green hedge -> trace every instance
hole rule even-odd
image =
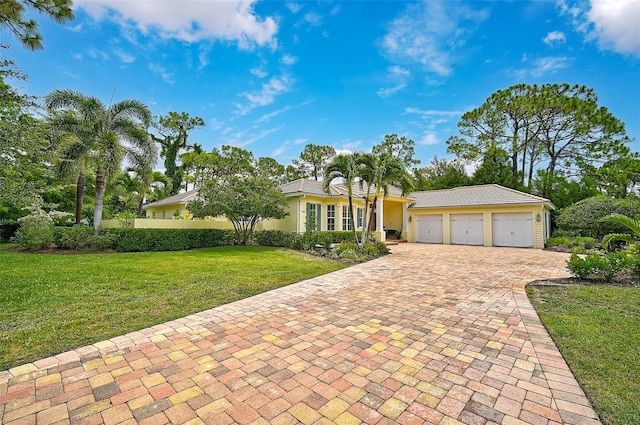
[[[232,245],[235,238],[235,234],[232,230],[210,229],[143,229],[113,228],[101,230],[101,234],[107,235],[112,241],[112,248],[119,252],[154,251],[173,251],[212,247]]]

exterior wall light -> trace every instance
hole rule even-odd
[[[538,213],[536,215],[536,221],[539,222],[541,221],[541,215],[542,214]]]
[[[412,222],[412,216],[410,215],[408,219],[409,222]]]

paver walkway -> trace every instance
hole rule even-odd
[[[566,255],[538,250],[404,244],[394,247],[392,255],[257,296],[0,373],[0,424],[166,424],[170,423],[209,424],[324,424],[393,424],[600,424],[593,410],[531,306],[523,290],[526,283],[534,279],[565,276]]]

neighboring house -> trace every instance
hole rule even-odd
[[[438,190],[413,193],[415,200],[409,208],[409,217],[408,242],[415,242],[494,246],[529,247],[543,249],[550,232],[550,211],[555,208],[549,200],[493,184],[486,185],[462,187],[446,190]]]
[[[387,197],[381,196],[377,201],[377,207],[371,226],[378,240],[385,240],[387,231],[402,232],[402,238],[410,242],[543,248],[550,232],[550,211],[555,208],[549,200],[497,185],[486,185],[461,187],[453,189],[417,192],[403,196],[399,189],[391,186]],[[280,186],[287,199],[288,216],[282,219],[267,219],[258,223],[257,230],[277,230],[301,233],[309,229],[327,231],[351,231],[350,225],[347,188],[342,184],[331,184],[327,194],[323,188],[323,183],[315,180],[300,179]],[[140,228],[232,228],[231,223],[224,217],[216,217],[210,220],[170,220],[178,216],[187,216],[187,204],[197,197],[197,190],[191,190],[144,206],[147,218],[134,220],[133,227]],[[353,186],[353,200],[356,230],[361,230],[363,226],[366,188],[362,189],[356,182]],[[117,220],[105,221],[105,227],[115,227],[120,225]],[[372,194],[369,200],[369,212],[373,202]]]
[[[186,215],[188,203],[196,199],[198,194],[198,190],[192,190],[187,192],[174,195],[153,203],[148,204],[142,207],[146,212],[146,217],[153,219],[172,219],[172,218]]]

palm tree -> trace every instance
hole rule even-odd
[[[94,231],[97,233],[101,223],[104,197],[105,183],[119,172],[121,164],[125,159],[134,167],[143,169],[143,164],[154,164],[157,160],[157,153],[154,143],[146,131],[151,122],[151,112],[147,106],[136,100],[125,100],[107,106],[96,97],[87,96],[73,90],[55,90],[45,97],[45,105],[49,111],[66,110],[64,128],[75,136],[66,147],[67,158],[71,161],[90,159],[96,168],[96,194],[94,214]]]
[[[604,236],[601,243],[604,248],[608,249],[613,241],[624,241],[628,243],[636,243],[638,238],[640,238],[640,222],[636,219],[621,214],[615,213],[603,218],[599,220],[602,222],[613,222],[624,226],[631,230],[631,234],[615,233],[608,234]]]
[[[373,196],[372,208],[368,219],[366,219],[366,226],[363,226],[363,240],[368,239],[369,228],[375,214],[377,205],[377,201],[381,194],[386,198],[389,193],[389,189],[391,185],[397,185],[401,190],[403,196],[413,189],[413,180],[401,162],[396,158],[387,153],[383,152],[378,154],[364,154],[360,156],[362,165],[360,169],[361,187],[365,181],[368,186],[366,196],[367,202],[371,195],[369,190],[375,189]],[[365,218],[367,214],[365,206]]]
[[[359,245],[354,219],[353,202],[352,203],[353,193],[353,184],[358,175],[358,164],[356,154],[350,154],[348,155],[342,154],[333,157],[331,161],[325,166],[323,186],[326,193],[330,193],[330,188],[331,182],[335,179],[342,179],[347,189],[349,206],[350,221],[355,243]]]

